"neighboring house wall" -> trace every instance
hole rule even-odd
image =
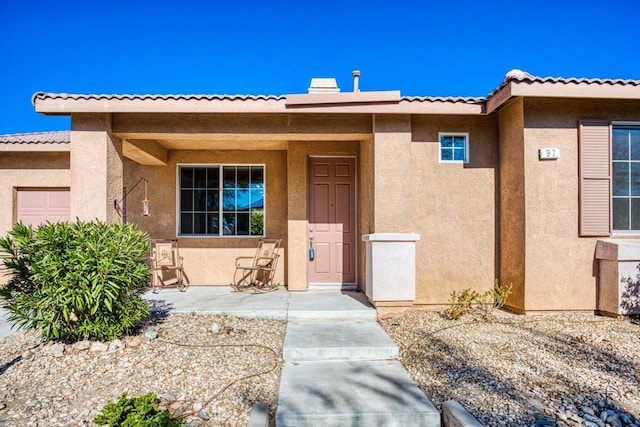
[[[640,121],[640,105],[636,102],[623,101],[565,100],[539,99],[533,98],[524,101],[524,165],[526,204],[526,298],[523,310],[594,310],[596,295],[596,279],[594,257],[597,237],[579,237],[578,124],[580,120],[593,119],[612,121]],[[556,160],[538,161],[538,148],[560,147],[560,158]]]
[[[0,188],[0,234],[4,236],[12,227],[16,217],[16,189],[21,188],[66,188],[70,187],[69,152],[59,152],[45,153],[35,152],[2,152],[0,156],[0,180],[3,184]]]
[[[27,151],[25,152],[0,152],[0,159],[0,207],[0,235],[5,236],[12,228],[16,220],[17,210],[17,190],[21,188],[28,189],[39,188],[66,188],[70,187],[69,152],[50,152],[46,153]],[[0,285],[6,282],[7,277],[0,273]]]

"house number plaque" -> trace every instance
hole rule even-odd
[[[560,151],[559,148],[541,148],[543,149],[539,149],[539,160],[551,160],[558,159],[560,155]]]

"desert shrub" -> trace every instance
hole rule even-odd
[[[148,249],[148,237],[130,224],[106,224],[99,222],[83,222],[79,220],[73,223],[49,223],[34,230],[31,226],[16,224],[6,237],[0,239],[0,252],[4,252],[3,261],[5,272],[9,277],[8,283],[0,289],[0,303],[9,311],[9,320],[23,329],[38,329],[45,338],[74,341],[80,339],[117,339],[149,314],[148,305],[141,296],[148,286],[149,270],[146,260]]]
[[[167,411],[162,411],[158,409],[157,396],[152,393],[133,398],[128,398],[126,392],[115,402],[108,402],[93,422],[99,425],[108,425],[112,427],[169,427],[180,426],[184,424],[184,420],[176,419]]]
[[[504,306],[512,289],[511,285],[507,287],[501,286],[496,278],[493,288],[481,294],[474,290],[467,288],[459,292],[453,291],[451,297],[451,306],[443,313],[448,319],[455,320],[469,313],[478,313],[484,317],[489,317],[494,309]]]

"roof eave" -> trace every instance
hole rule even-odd
[[[336,94],[342,96],[337,103],[335,99],[325,99],[328,94],[323,94],[323,102],[318,102],[318,94],[309,99],[308,95],[299,95],[306,98],[294,98],[294,104],[286,105],[291,96],[276,98],[245,98],[221,97],[217,98],[179,97],[166,98],[74,95],[58,94],[35,94],[33,100],[36,112],[48,115],[68,115],[82,113],[268,113],[354,113],[389,114],[484,114],[484,102],[466,102],[461,100],[443,99],[416,99],[400,97],[400,92],[392,91],[381,96],[379,91],[369,95],[365,92]]]
[[[67,143],[6,143],[0,142],[0,152],[48,152],[52,153],[59,152],[70,152],[70,145]]]
[[[370,103],[374,104],[383,103],[399,103],[401,99],[400,91],[372,91],[368,92],[354,92],[332,93],[320,93],[296,94],[286,95],[286,107],[306,106],[310,105],[355,104]]]
[[[516,97],[570,98],[577,99],[599,99],[640,100],[640,86],[633,84],[625,84],[605,82],[539,81],[535,81],[521,80],[523,81],[512,80],[501,85],[487,100],[487,115],[498,109],[510,99]]]

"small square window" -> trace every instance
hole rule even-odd
[[[451,132],[449,133],[439,133],[439,157],[440,162],[466,163],[469,161],[468,152],[468,133],[457,133]]]

